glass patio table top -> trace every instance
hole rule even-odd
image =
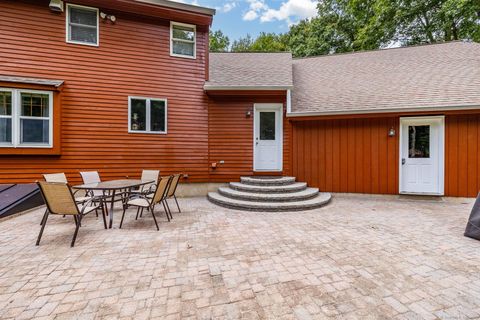
[[[148,184],[154,183],[156,181],[144,181],[137,179],[120,179],[122,180],[117,180],[105,181],[94,183],[85,184],[73,186],[74,189],[103,190],[115,190],[128,189]]]
[[[149,181],[144,181],[136,179],[122,179],[116,180],[105,181],[94,183],[85,184],[73,186],[74,189],[95,190],[103,191],[105,198],[105,202],[110,202],[110,208],[107,207],[107,213],[109,216],[109,228],[111,229],[113,225],[113,218],[115,198],[116,196],[120,196],[120,200],[124,202],[128,196],[128,192],[132,189],[144,185],[155,183],[153,180]],[[124,190],[129,190],[125,193]]]

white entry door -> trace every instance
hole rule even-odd
[[[283,146],[282,117],[283,104],[255,104],[254,109],[254,171],[282,171],[282,150]]]
[[[438,116],[436,117],[426,117],[404,118],[400,118],[400,193],[415,194],[443,195],[444,189],[444,116]]]

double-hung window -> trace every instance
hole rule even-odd
[[[99,13],[98,9],[82,6],[67,4],[67,24],[66,28],[67,34],[67,42],[71,43],[98,46],[99,30],[99,21],[98,17]]]
[[[196,26],[192,25],[174,22],[171,22],[171,33],[170,37],[171,41],[171,55],[173,56],[189,58],[196,59]]]
[[[53,136],[52,124],[53,110],[53,97],[52,92],[44,91],[13,89],[8,89],[0,88],[0,146],[5,147],[51,147]]]
[[[165,99],[129,97],[129,132],[134,133],[146,133],[167,134],[167,100]]]

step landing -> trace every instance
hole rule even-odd
[[[232,182],[226,187],[220,187],[217,192],[210,192],[207,197],[209,201],[218,205],[229,208],[250,211],[268,211],[272,212],[287,211],[300,211],[318,208],[330,203],[332,194],[321,192],[316,188],[309,188],[305,182],[297,182],[295,177],[242,177],[239,182]]]

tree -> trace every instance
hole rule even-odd
[[[287,49],[286,36],[281,34],[269,33],[262,32],[254,41],[251,46],[250,50],[257,52],[277,52],[286,51]]]
[[[288,50],[287,40],[286,36],[282,34],[268,33],[262,32],[258,37],[254,39],[248,34],[245,38],[241,38],[233,42],[232,49],[233,52],[279,52]]]
[[[253,39],[252,38],[248,33],[247,36],[243,38],[239,38],[238,40],[234,40],[231,49],[232,52],[247,52],[251,51],[251,47],[253,43]]]
[[[476,0],[321,0],[318,5],[318,17],[302,21],[296,25],[292,26],[286,37],[288,45],[294,56],[306,56],[351,51],[375,49],[394,45],[407,45],[466,39],[480,42],[480,1]]]
[[[228,36],[224,35],[222,31],[218,30],[214,32],[210,31],[209,36],[209,46],[210,52],[224,52],[228,51],[230,43]]]
[[[475,41],[480,41],[480,1],[476,0],[408,0],[404,2],[398,1],[398,6],[395,19],[397,23],[397,32],[396,36],[399,42],[403,44],[432,43],[440,41],[450,41],[454,40],[467,39]]]

